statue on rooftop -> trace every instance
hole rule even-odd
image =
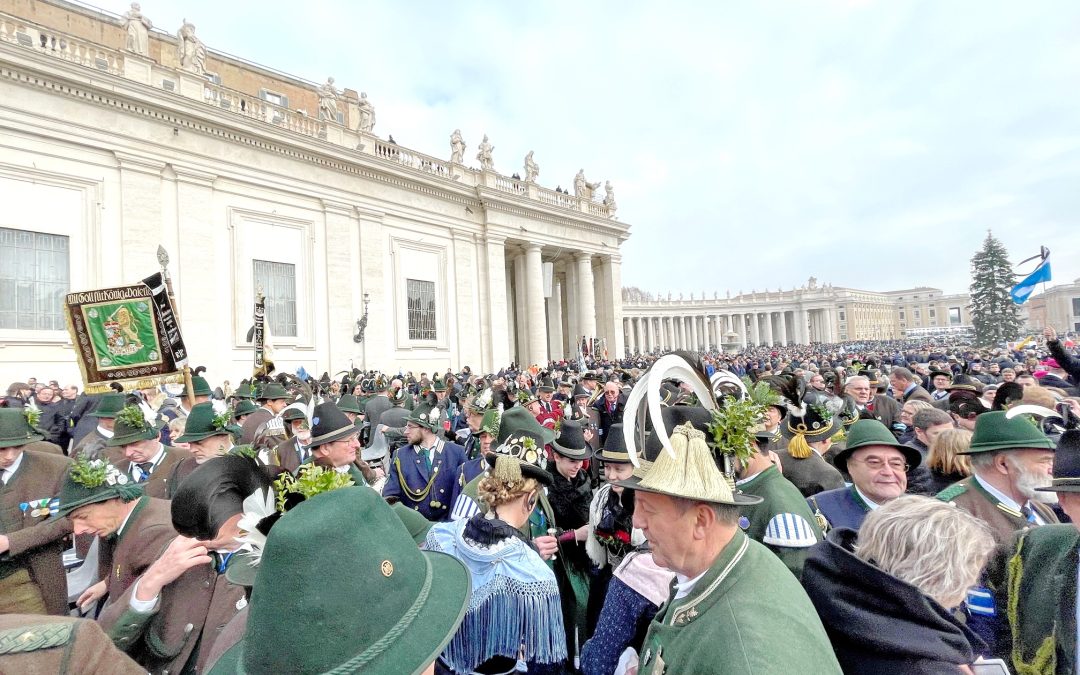
[[[575,196],[581,198],[592,200],[594,192],[601,185],[598,183],[590,183],[586,180],[583,168],[576,174],[574,182]]]
[[[480,163],[482,170],[489,171],[494,171],[493,158],[493,154],[494,146],[490,143],[487,135],[485,134],[482,141],[479,146],[478,152],[476,158]]]
[[[327,82],[318,88],[319,104],[319,112],[325,115],[325,118],[331,121],[337,121],[339,112],[338,103],[339,92],[334,88],[334,77],[328,77]]]
[[[129,11],[124,14],[127,34],[125,49],[141,56],[149,56],[148,41],[148,32],[152,27],[152,22],[141,13],[140,3],[132,2]]]
[[[451,163],[458,164],[463,163],[463,156],[466,146],[461,134],[460,129],[455,129],[450,138],[451,151]]]
[[[177,55],[183,69],[198,75],[205,75],[206,48],[204,44],[195,34],[195,26],[184,19],[183,24],[177,33]]]
[[[525,183],[535,183],[539,172],[539,167],[533,158],[534,152],[530,150],[525,158]]]
[[[357,104],[359,112],[359,122],[358,129],[362,132],[367,133],[371,133],[375,124],[375,110],[373,104],[368,100],[366,92],[361,92],[360,97]]]
[[[613,188],[610,181],[605,181],[604,187],[605,189],[605,195],[603,199],[603,205],[608,208],[609,213],[614,213],[617,209]]]

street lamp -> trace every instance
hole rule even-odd
[[[364,339],[364,334],[368,320],[368,314],[369,294],[365,293],[363,297],[364,309],[363,315],[356,323],[357,332],[353,337],[354,343],[362,343]]]

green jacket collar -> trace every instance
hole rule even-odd
[[[724,548],[706,573],[697,581],[689,595],[678,600],[670,600],[661,612],[663,625],[676,626],[685,625],[695,619],[724,594],[725,584],[747,552],[750,540],[741,530],[736,530],[732,539]]]

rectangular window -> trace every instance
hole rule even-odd
[[[1080,316],[1080,298],[1071,298],[1072,312],[1072,316]]]
[[[841,310],[840,312],[839,310],[839,321],[844,321],[847,319],[845,318],[846,314],[845,311]]]
[[[916,319],[920,319],[921,317],[921,313],[919,309],[915,309],[914,312],[914,318]]]
[[[30,330],[66,330],[63,308],[65,295],[69,292],[69,238],[65,236],[5,228],[0,228],[0,328]]]
[[[930,308],[932,309],[929,309],[929,317],[932,319],[936,318],[936,311],[934,308]]]
[[[437,340],[436,324],[435,282],[407,279],[408,309],[408,328],[410,340]]]
[[[295,264],[254,260],[254,283],[256,291],[261,289],[265,297],[266,322],[272,337],[297,337],[296,291]]]
[[[957,307],[950,307],[948,311],[949,313],[949,325],[961,325],[961,308]]]
[[[905,312],[904,310],[900,310],[899,314],[899,318],[902,320],[906,319],[905,318]]]
[[[259,93],[259,97],[268,102],[275,105],[287,108],[289,104],[287,96],[265,89],[261,89]]]

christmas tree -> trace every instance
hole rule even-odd
[[[981,346],[993,345],[1016,338],[1022,326],[1017,306],[1011,299],[1010,290],[1017,282],[1005,246],[988,231],[982,247],[971,259],[972,282],[970,286],[971,313],[976,335],[976,343]]]

